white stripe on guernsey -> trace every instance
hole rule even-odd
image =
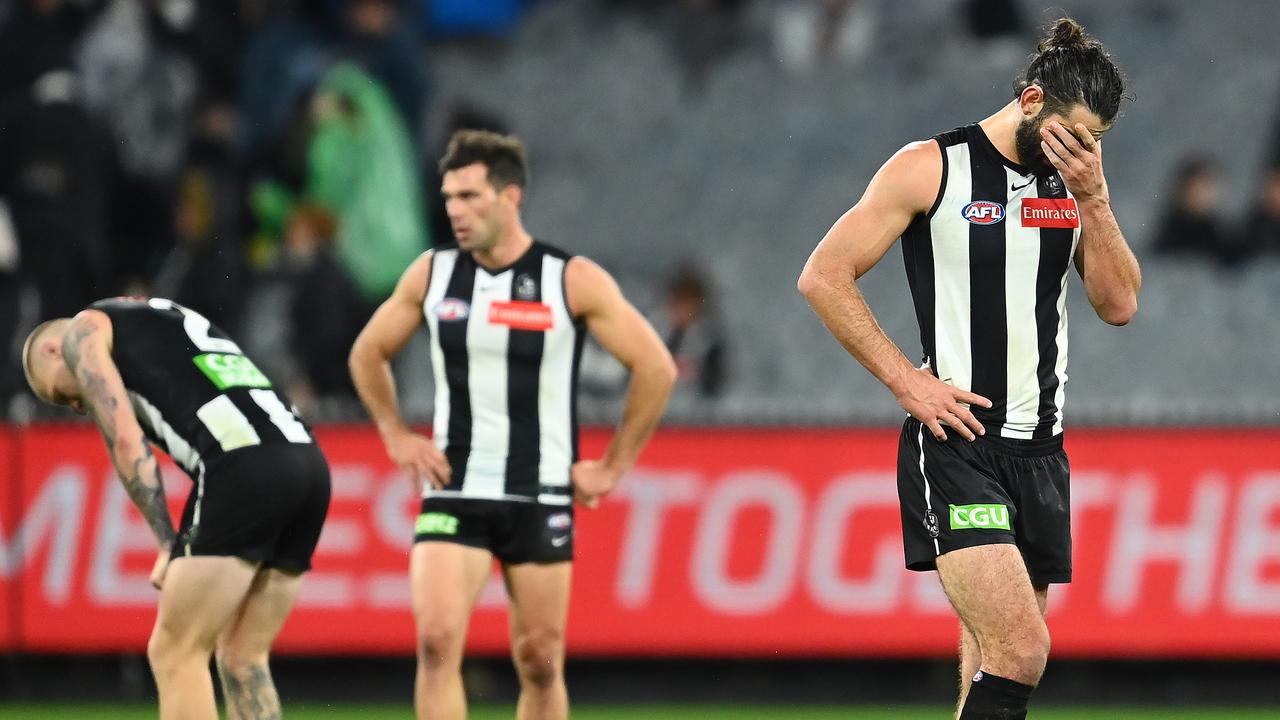
[[[450,391],[445,369],[445,360],[439,340],[439,324],[433,308],[444,298],[455,265],[458,253],[456,249],[451,250],[433,251],[429,285],[423,301],[423,315],[429,334],[435,396],[433,424],[433,439],[439,449],[443,451],[448,446],[448,431],[450,416]]]
[[[196,414],[225,453],[241,448],[258,445],[262,441],[253,426],[227,395],[218,395],[198,409]]]
[[[1065,389],[1067,380],[1068,336],[1068,317],[1066,303],[1068,274],[1064,272],[1057,303],[1059,318],[1059,325],[1056,338],[1057,352],[1055,370],[1058,380],[1054,398],[1057,414],[1057,418],[1053,428],[1053,434],[1062,433],[1063,427],[1065,396]]]
[[[1068,271],[1064,273],[1058,299],[1058,309],[1060,321],[1056,341],[1058,350],[1055,371],[1058,378],[1058,384],[1055,394],[1055,404],[1057,411],[1057,418],[1053,430],[1055,434],[1063,432],[1065,397],[1065,390],[1067,382],[1068,341],[1067,285],[1070,268],[1074,266],[1074,261],[1083,229],[1079,227],[1074,230]],[[1075,199],[1068,189],[1067,196]]]
[[[567,262],[545,254],[542,263],[541,289],[543,302],[551,307],[554,314],[554,327],[544,334],[544,343],[539,374],[538,402],[539,424],[539,479],[543,486],[568,486],[570,482],[572,451],[572,416],[571,397],[575,333],[564,293],[563,275]],[[558,501],[551,504],[565,504]]]
[[[931,498],[931,493],[925,469],[924,457],[923,438],[924,425],[921,424],[918,434],[919,462],[919,467],[924,485],[924,496],[927,512],[932,513]],[[940,555],[940,548],[938,538],[934,536],[933,541],[935,548],[935,554]]]
[[[538,494],[537,500],[539,504],[562,505],[566,506],[572,504],[572,497],[567,495],[544,494]]]
[[[969,232],[955,232],[956,227],[969,227],[962,218],[962,210],[972,199],[972,177],[968,143],[946,147],[948,175],[943,200],[931,221],[934,283],[934,345],[938,377],[962,389],[970,390],[972,386],[972,366]]]
[[[510,440],[510,418],[508,412],[508,356],[509,326],[488,322],[491,303],[510,301],[512,269],[491,277],[483,270],[476,270],[466,337],[468,355],[468,374],[472,419],[470,452],[462,491],[469,497],[486,497],[501,495],[505,489],[506,464]]]
[[[470,490],[437,490],[428,488],[423,494],[424,498],[440,497],[445,498],[453,498],[473,500],[494,500],[533,503],[535,498],[524,496],[501,493],[490,495],[477,495]]]
[[[1007,351],[1006,374],[1006,421],[1000,432],[1001,437],[1031,439],[1038,420],[1040,396],[1038,375],[1039,353],[1036,311],[1036,291],[1041,250],[1041,232],[1039,228],[1023,228],[1022,223],[1022,199],[1038,197],[1038,183],[1006,167],[1006,181],[1010,187],[1026,185],[1023,190],[1012,192],[1007,203],[1005,222],[1005,298]]]
[[[169,455],[189,474],[194,475],[201,465],[201,458],[195,449],[166,422],[158,409],[143,396],[129,389],[128,395],[138,418],[149,426],[153,433],[161,438]]]

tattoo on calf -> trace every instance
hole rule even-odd
[[[265,665],[249,665],[240,677],[220,660],[217,664],[223,687],[224,699],[229,708],[234,708],[236,715],[243,720],[278,720],[282,714],[278,696],[268,669]]]

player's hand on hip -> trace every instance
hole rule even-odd
[[[943,426],[949,426],[970,442],[985,433],[985,428],[969,409],[970,404],[987,408],[991,407],[991,401],[977,394],[963,390],[938,379],[927,367],[915,369],[909,373],[902,389],[897,395],[898,402],[908,413],[930,429],[936,439],[946,442],[947,436]]]
[[[1041,130],[1041,147],[1050,163],[1057,169],[1068,189],[1080,200],[1097,199],[1108,200],[1108,191],[1103,169],[1101,140],[1096,140],[1083,123],[1077,123],[1073,132],[1056,121],[1047,124]]]
[[[158,590],[162,589],[163,584],[170,558],[171,551],[168,547],[159,551],[149,577],[150,584]]]
[[[598,506],[600,498],[612,491],[616,487],[622,473],[598,460],[587,460],[575,463],[572,468],[571,473],[575,499],[582,505],[593,509]]]
[[[392,460],[412,481],[417,492],[421,494],[427,484],[437,490],[445,488],[451,482],[451,469],[447,459],[431,439],[410,430],[386,437],[386,443],[388,454]]]

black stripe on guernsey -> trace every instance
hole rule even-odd
[[[469,377],[469,358],[467,348],[467,329],[470,317],[459,320],[437,323],[440,347],[451,349],[445,353],[445,373],[449,390],[449,416],[447,444],[445,454],[451,466],[451,486],[461,488],[465,480],[467,464],[471,445],[472,416]],[[446,290],[445,297],[459,300],[470,305],[473,298],[475,264],[470,254],[459,251]]]
[[[580,370],[580,363],[586,337],[585,327],[583,322],[575,318],[575,344],[572,361],[571,392],[570,404],[571,422],[571,461],[575,463],[579,460],[579,431],[578,408]]]
[[[1005,423],[1007,408],[1007,359],[1006,270],[1005,235],[1006,227],[1015,220],[1006,217],[1003,221],[985,225],[969,223],[972,391],[991,400],[991,409],[972,408],[974,415],[988,427],[999,428]],[[975,128],[969,144],[971,159],[972,201],[992,201],[1006,207],[1008,199],[1005,167],[992,149],[975,137],[980,131]]]
[[[508,451],[506,461],[506,493],[521,495],[537,495],[540,482],[540,437],[539,414],[540,373],[543,353],[545,332],[538,330],[523,330],[511,328],[508,335],[507,356],[507,400],[510,423]],[[519,302],[542,302],[543,254],[536,245],[523,255],[512,268],[510,299]]]
[[[921,339],[922,353],[936,373],[937,368],[935,330],[935,316],[936,298],[933,247],[931,220],[940,206],[946,191],[949,169],[946,148],[963,141],[963,135],[953,131],[935,137],[935,145],[939,148],[942,162],[941,179],[937,197],[927,214],[915,216],[903,234],[902,250],[909,286],[914,302]]]
[[[1075,231],[1070,228],[1040,228],[1040,260],[1037,272],[1035,310],[1039,356],[1037,374],[1040,390],[1038,422],[1032,434],[1035,439],[1052,437],[1059,410],[1056,405],[1056,395],[1060,381],[1056,371],[1058,356],[1057,338],[1060,320],[1058,306],[1062,290],[1062,268],[1068,267]],[[1051,184],[1045,176],[1037,180],[1038,195],[1042,198],[1063,198],[1067,196],[1064,184],[1059,177]]]

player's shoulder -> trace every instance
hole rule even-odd
[[[910,175],[926,171],[935,167],[940,168],[943,161],[942,157],[945,145],[938,137],[909,142],[892,155],[884,167]]]
[[[880,169],[869,192],[885,205],[907,209],[913,212],[923,212],[932,206],[938,193],[944,174],[943,151],[935,137],[906,144],[889,158]]]
[[[580,257],[558,246],[539,239],[534,239],[534,248],[543,255],[568,262],[576,257]]]

